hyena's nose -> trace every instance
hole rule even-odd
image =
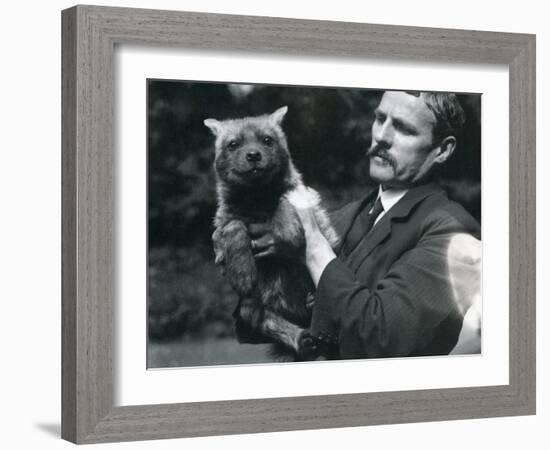
[[[255,152],[248,152],[246,155],[246,159],[250,162],[257,162],[261,160],[262,158],[261,153],[257,151],[253,151]]]

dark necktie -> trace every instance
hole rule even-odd
[[[346,238],[345,244],[346,252],[349,255],[358,245],[366,234],[372,229],[377,218],[384,210],[380,197],[378,197],[371,211],[369,213],[369,208],[365,208],[356,218],[353,225]]]

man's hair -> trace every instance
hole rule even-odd
[[[460,137],[465,121],[465,113],[456,95],[452,93],[430,92],[407,91],[408,94],[422,98],[427,106],[434,114],[436,121],[434,129],[434,140],[439,142],[448,136],[454,136],[458,139]]]

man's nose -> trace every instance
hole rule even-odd
[[[376,124],[373,128],[373,137],[378,144],[383,144],[389,146],[391,146],[392,141],[393,137],[393,128],[389,120],[387,120],[381,124]]]

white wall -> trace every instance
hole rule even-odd
[[[1,24],[2,67],[0,89],[1,158],[0,163],[1,205],[6,217],[0,223],[2,325],[1,330],[0,412],[3,424],[0,441],[3,448],[64,448],[71,445],[59,439],[60,405],[60,10],[73,5],[71,1],[54,0],[47,2],[5,2],[2,9]],[[343,0],[328,3],[279,0],[270,4],[253,0],[121,1],[100,2],[108,5],[368,22],[377,23],[537,33],[538,215],[538,230],[548,229],[548,201],[543,202],[550,182],[543,178],[543,168],[548,168],[548,156],[543,153],[549,132],[542,127],[549,119],[548,64],[550,31],[544,18],[544,3],[527,0],[507,6],[503,1],[490,5],[478,0],[457,2],[394,0],[390,2],[363,2]],[[191,449],[224,448],[293,448],[299,445],[320,448],[333,448],[344,445],[365,448],[478,449],[485,445],[500,449],[530,448],[548,448],[550,419],[547,375],[549,333],[541,325],[549,319],[543,299],[549,297],[548,279],[542,279],[549,262],[543,259],[544,250],[550,250],[547,237],[540,233],[538,239],[539,257],[538,280],[538,416],[385,426],[240,436],[120,444],[119,448],[185,448]]]

